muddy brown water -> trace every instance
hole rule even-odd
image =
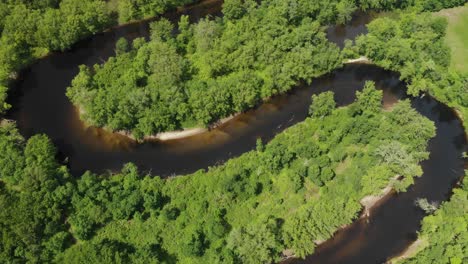
[[[163,177],[188,173],[220,164],[255,148],[257,137],[267,141],[288,127],[306,119],[311,95],[330,90],[335,92],[335,99],[339,105],[347,105],[355,100],[355,92],[361,89],[366,80],[373,80],[384,93],[384,107],[406,97],[404,84],[400,82],[396,74],[371,65],[357,64],[348,65],[322,77],[314,79],[311,85],[299,87],[287,94],[275,97],[257,108],[240,115],[228,123],[201,135],[167,142],[152,141],[139,144],[123,136],[107,132],[97,128],[86,128],[79,119],[77,111],[65,96],[65,91],[78,71],[78,66],[82,64],[91,65],[104,62],[114,54],[115,43],[121,36],[130,39],[148,36],[148,25],[152,20],[148,20],[114,28],[80,42],[69,51],[52,54],[38,61],[23,71],[13,86],[13,92],[9,100],[13,107],[6,118],[16,120],[21,133],[27,138],[35,134],[44,133],[52,139],[59,151],[60,157],[77,177],[87,170],[95,172],[118,171],[125,162],[134,162],[140,169]],[[370,218],[358,220],[318,247],[315,253],[300,263],[381,263],[402,251],[415,239],[424,213],[413,205],[416,198],[421,197],[434,201],[447,200],[454,185],[463,176],[465,163],[461,155],[467,148],[467,141],[461,122],[452,110],[428,96],[421,98],[412,98],[412,105],[420,113],[435,122],[438,135],[429,142],[430,158],[422,163],[424,174],[406,193],[392,195],[373,209]],[[353,38],[357,35],[365,32],[365,23],[369,22],[370,17],[361,13],[348,25],[328,28],[327,33],[328,38],[342,48],[344,38]],[[172,21],[177,21],[181,14],[188,14],[193,22],[209,14],[220,15],[220,1],[207,1],[164,15]]]

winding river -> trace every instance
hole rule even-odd
[[[106,132],[101,129],[83,127],[76,110],[65,96],[65,90],[78,71],[79,64],[91,65],[103,62],[114,55],[115,42],[121,37],[132,39],[139,37],[147,37],[149,20],[114,28],[79,43],[71,50],[61,53],[54,53],[38,61],[22,72],[15,83],[9,101],[13,106],[7,117],[17,121],[18,128],[26,138],[38,133],[47,134],[58,147],[61,160],[67,163],[73,175],[80,176],[86,169],[94,172],[117,171],[127,162],[134,162],[142,169],[163,177],[193,172],[199,169],[220,164],[229,159],[255,148],[256,139],[260,137],[266,142],[286,128],[304,120],[307,115],[311,95],[325,91],[332,90],[339,105],[346,105],[354,100],[356,91],[361,89],[366,80],[374,80],[378,88],[384,90],[384,107],[388,107],[398,100],[405,97],[405,85],[399,81],[398,75],[375,66],[362,64],[351,64],[314,80],[311,86],[298,87],[287,94],[275,97],[255,109],[242,114],[225,124],[206,133],[188,138],[164,142],[150,141],[138,144],[124,136]],[[430,158],[421,164],[425,173],[406,193],[389,195],[370,211],[370,218],[361,218],[351,225],[337,232],[333,238],[318,246],[315,253],[301,263],[383,263],[389,258],[401,252],[416,238],[423,212],[414,206],[414,200],[419,197],[435,201],[447,200],[454,186],[464,173],[465,162],[462,158],[462,153],[467,150],[466,136],[460,120],[452,110],[429,96],[411,99],[413,107],[420,113],[435,122],[438,134],[429,143]],[[360,13],[348,26],[329,27],[327,34],[330,40],[342,46],[345,38],[352,38],[361,33],[365,33],[365,25],[371,17]],[[188,14],[193,22],[208,14],[219,15],[221,1],[213,0],[171,12],[164,16],[176,22],[181,14]]]

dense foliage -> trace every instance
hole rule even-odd
[[[178,33],[173,35],[174,27],[164,20],[152,24],[151,41],[146,43],[140,38],[131,45],[122,40],[117,43],[117,56],[102,65],[96,65],[91,69],[83,67],[66,94],[72,102],[81,108],[83,119],[91,125],[130,132],[137,138],[165,131],[198,125],[207,126],[225,117],[252,107],[263,99],[288,90],[300,81],[310,82],[312,78],[330,71],[342,65],[338,48],[327,41],[321,27],[333,23],[345,23],[356,9],[381,9],[410,8],[418,10],[431,10],[455,4],[461,1],[454,1],[433,5],[425,1],[412,1],[356,2],[344,0],[338,1],[311,1],[297,0],[291,1],[269,0],[258,2],[253,1],[225,0],[223,8],[224,17],[213,20],[205,19],[194,25],[189,25],[187,17],[182,17],[178,25]],[[435,64],[445,67],[448,59],[440,45],[430,45],[443,34],[443,21],[435,21],[433,27],[438,31],[434,37],[428,27],[411,27],[406,31],[424,30],[421,34],[427,43],[418,43],[420,49],[428,49],[429,56],[437,54]],[[378,50],[394,35],[388,35],[378,40],[383,43],[367,42],[379,25],[374,23],[371,36],[359,42]],[[413,81],[409,91],[419,91],[424,84]],[[394,22],[385,25],[394,31],[400,27]],[[399,63],[408,59],[408,55],[400,54]],[[407,32],[402,32],[401,38],[409,37]],[[425,57],[419,57],[420,61],[426,62]],[[403,45],[401,40],[394,45]],[[382,20],[382,25],[389,21]]]
[[[355,46],[345,51],[346,56],[352,56],[365,55],[374,63],[387,69],[391,69],[400,73],[400,78],[408,83],[408,93],[416,96],[422,92],[429,92],[439,100],[459,110],[464,118],[468,118],[468,75],[457,72],[449,69],[450,61],[450,51],[444,40],[447,22],[444,18],[427,13],[423,14],[404,13],[391,17],[384,17],[376,19],[368,25],[369,33],[358,38]]]
[[[0,127],[0,204],[2,209],[0,213],[0,230],[1,234],[0,251],[0,259],[6,263],[47,262],[54,256],[62,251],[71,240],[65,219],[72,188],[67,168],[59,165],[55,159],[55,149],[47,137],[42,135],[33,136],[26,143],[14,128],[14,124],[2,123]]]
[[[95,175],[89,172],[75,179],[55,159],[55,149],[47,137],[41,134],[24,141],[12,123],[2,122],[0,128],[0,260],[12,263],[38,262],[77,263],[151,263],[179,261],[183,263],[264,263],[278,260],[285,248],[302,257],[313,252],[315,242],[329,238],[337,228],[352,221],[361,208],[359,201],[363,196],[377,193],[390,182],[396,190],[404,190],[421,171],[417,163],[427,157],[426,143],[435,133],[432,123],[417,114],[405,100],[388,113],[380,110],[381,93],[374,91],[372,83],[367,83],[363,91],[358,93],[356,103],[348,107],[335,109],[332,92],[316,96],[310,110],[311,118],[279,135],[265,146],[259,141],[257,149],[209,170],[166,180],[139,173],[134,165],[128,164],[116,175]],[[335,47],[324,40],[322,25],[347,21],[354,10],[408,8],[412,10],[436,10],[466,2],[462,0],[434,1],[348,1],[266,0],[259,7],[257,1],[225,0],[223,19],[205,20],[189,26],[186,16],[179,22],[177,35],[171,34],[172,26],[164,21],[153,25],[151,41],[137,40],[131,45],[123,40],[117,44],[117,57],[93,69],[82,68],[68,94],[74,102],[84,106],[87,100],[97,100],[93,106],[83,107],[90,121],[116,128],[129,129],[141,135],[197,123],[207,124],[219,118],[252,106],[263,98],[287,90],[300,80],[307,81],[340,65],[340,55]],[[121,22],[153,15],[168,7],[189,1],[150,1],[138,0],[100,1],[44,0],[40,1],[2,0],[0,4],[0,114],[10,107],[5,103],[8,80],[11,74],[47,51],[65,49],[83,37],[92,34],[115,22],[115,13]],[[445,21],[424,15],[402,15],[397,18],[380,18],[369,27],[370,34],[357,41],[357,47],[345,50],[346,55],[365,54],[379,65],[401,72],[404,80],[410,83],[410,92],[429,91],[466,114],[467,77],[448,70],[447,47],[442,43]],[[463,262],[466,249],[466,191],[457,189],[451,201],[424,221],[421,235],[435,241],[418,255],[419,263],[443,261]],[[391,181],[395,174],[402,175],[402,181]]]
[[[161,14],[170,9],[192,3],[200,2],[196,0],[114,0],[110,2],[116,2],[115,6],[113,6],[116,10],[118,14],[118,23],[124,23],[129,21],[152,17],[156,15]]]
[[[327,239],[342,225],[351,223],[361,208],[359,201],[363,196],[377,193],[390,182],[398,190],[403,190],[422,172],[417,163],[427,157],[427,141],[436,134],[434,125],[411,108],[408,101],[399,102],[391,111],[381,111],[382,92],[375,90],[372,83],[367,83],[356,102],[349,107],[334,109],[334,103],[310,107],[322,111],[321,117],[313,117],[287,130],[265,145],[259,142],[257,149],[229,161],[224,165],[183,177],[178,177],[165,180],[140,174],[133,164],[126,165],[120,174],[112,175],[97,175],[87,172],[81,178],[72,179],[54,160],[54,150],[45,136],[36,136],[24,143],[12,125],[4,124],[0,133],[1,203],[4,209],[0,215],[3,235],[0,246],[2,259],[10,261],[53,261],[63,263],[111,263],[120,262],[153,263],[176,260],[182,263],[263,263],[279,260],[284,249],[290,249],[298,256],[302,257],[314,251],[314,240]],[[390,181],[397,174],[402,176],[402,181]]]
[[[425,217],[422,223],[422,228],[419,234],[419,239],[423,246],[417,254],[411,258],[407,259],[403,263],[413,264],[414,263],[446,263],[459,264],[468,262],[468,206],[468,177],[465,176],[462,187],[454,189],[454,193],[449,201],[442,204],[435,214]]]
[[[107,127],[112,130],[128,130],[138,138],[160,132],[196,125],[208,125],[222,118],[252,107],[265,98],[288,90],[302,80],[308,82],[313,78],[336,68],[342,63],[338,48],[327,41],[321,25],[349,17],[354,8],[338,13],[333,11],[336,3],[330,6],[318,2],[298,1],[299,8],[294,12],[282,1],[265,1],[258,5],[253,1],[226,1],[224,10],[225,18],[213,20],[206,19],[189,26],[187,17],[182,17],[178,25],[178,34],[173,35],[174,28],[166,19],[151,24],[151,39],[148,43],[138,38],[131,45],[122,40],[117,43],[117,56],[112,58],[103,65],[96,65],[91,69],[83,67],[67,92],[68,97],[83,110],[83,118],[93,125]]]
[[[368,25],[369,33],[357,39],[357,44],[361,52],[366,56],[379,65],[387,69],[391,69],[401,73],[401,79],[409,82],[408,88],[408,92],[413,95],[418,95],[420,91],[429,91],[432,85],[437,87],[438,83],[434,81],[444,78],[440,73],[448,67],[450,60],[450,54],[447,46],[443,41],[443,37],[445,33],[446,21],[442,18],[435,18],[429,14],[422,15],[410,14],[404,14],[395,19],[386,17],[375,20]]]
[[[79,40],[103,30],[116,22],[114,17],[118,16],[120,22],[156,15],[176,6],[188,3],[195,2],[195,0],[115,0],[109,1],[94,0],[0,0],[0,115],[10,107],[6,102],[8,82],[15,72],[24,67],[33,60],[46,54],[50,51],[67,49]],[[131,9],[128,5],[137,7]]]
[[[42,56],[51,50],[63,50],[68,48],[78,40],[102,30],[109,25],[153,16],[180,5],[191,3],[196,0],[112,0],[108,1],[100,0],[86,0],[82,1],[68,0],[41,0],[37,1],[19,0],[0,0],[0,115],[10,108],[6,101],[9,80],[15,76],[16,72],[38,57]],[[265,5],[278,6],[279,15],[286,19],[288,23],[298,23],[303,17],[308,16],[316,20],[322,25],[334,22],[342,23],[348,20],[355,9],[388,9],[413,7],[419,10],[436,10],[452,6],[460,5],[465,0],[431,1],[400,1],[344,0],[316,1],[294,0],[285,1],[265,0]],[[242,17],[256,6],[256,1],[227,0],[224,4],[225,21],[237,19]],[[268,52],[270,48],[260,47],[264,50],[247,50],[245,56],[250,56],[254,53],[263,52]],[[243,80],[249,76],[240,75],[235,78]],[[206,122],[208,118],[204,116],[197,119]],[[275,71],[291,70],[284,68]],[[226,111],[217,109],[219,113]],[[244,37],[249,37],[247,32]],[[276,32],[272,37],[281,32]]]
[[[450,52],[444,41],[444,37],[446,33],[446,19],[429,14],[418,15],[411,14],[399,16],[392,18],[384,18],[376,20],[369,25],[369,34],[357,40],[360,52],[379,65],[400,72],[402,79],[410,83],[410,92],[416,95],[422,91],[428,91],[440,100],[445,102],[459,110],[466,124],[468,116],[468,76],[450,69]],[[466,254],[468,247],[467,229],[468,219],[468,207],[466,187],[455,190],[450,202],[444,203],[440,209],[433,215],[424,218],[422,230],[419,235],[420,242],[423,248],[417,255],[404,262],[407,263],[463,263],[467,261]]]
[[[378,65],[399,72],[402,80],[408,82],[408,92],[414,95],[424,92],[429,92],[438,99],[457,109],[464,120],[465,128],[468,120],[468,75],[450,69],[450,51],[444,40],[447,24],[446,19],[429,13],[423,14],[410,13],[376,19],[368,25],[369,34],[359,37],[356,41],[356,46],[352,47],[345,51],[346,56],[365,55]],[[440,209],[433,215],[424,218],[422,228],[419,237],[423,249],[415,256],[404,262],[409,263],[464,263],[468,260],[466,253],[468,249],[467,214],[468,205],[465,179],[465,187],[455,190],[450,202],[444,203]],[[430,203],[429,206],[422,206],[430,211],[434,209]]]

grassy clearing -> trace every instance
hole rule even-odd
[[[438,15],[446,17],[448,21],[448,25],[446,39],[446,43],[450,46],[452,55],[451,68],[459,71],[463,73],[468,73],[468,5],[466,5],[461,7],[446,9],[436,13]]]

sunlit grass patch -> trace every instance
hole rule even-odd
[[[448,24],[446,38],[446,43],[450,46],[452,58],[451,63],[451,68],[459,71],[464,73],[468,73],[468,5],[464,5],[466,6],[442,10],[436,14],[446,17],[448,21]]]

